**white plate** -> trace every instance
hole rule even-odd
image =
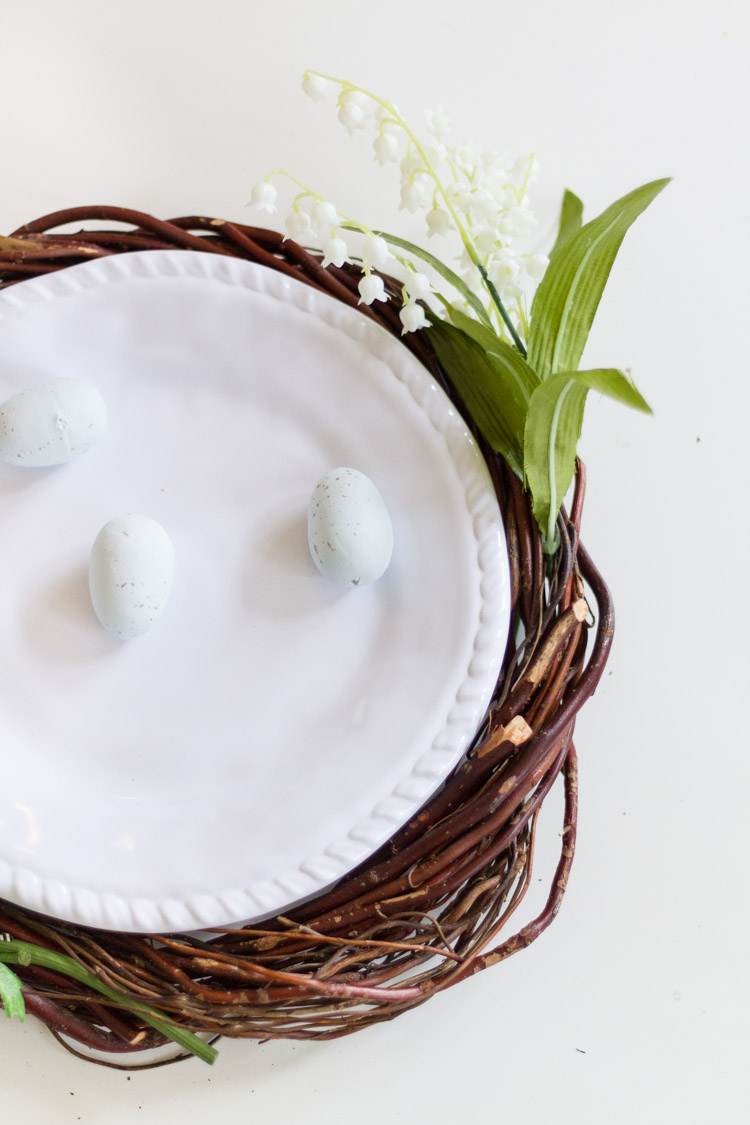
[[[101,258],[0,292],[0,400],[49,377],[81,377],[95,382],[109,406],[109,429],[96,448],[63,468],[23,469],[0,464],[0,694],[0,896],[66,920],[131,931],[187,930],[260,918],[316,892],[362,861],[420,806],[462,756],[486,708],[499,669],[508,627],[509,586],[503,526],[486,466],[464,423],[422,366],[395,340],[356,311],[263,267],[207,253],[156,251]],[[155,630],[133,642],[117,642],[98,625],[88,600],[87,567],[90,545],[107,519],[132,511],[162,522],[176,548],[176,577],[169,605]],[[311,489],[325,470],[352,465],[371,477],[388,504],[396,534],[392,565],[379,582],[357,589],[333,586],[314,568],[306,542],[306,511]]]

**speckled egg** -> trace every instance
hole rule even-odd
[[[107,426],[107,410],[101,395],[91,383],[73,378],[62,378],[33,386],[12,396],[0,406],[0,458],[11,464],[28,467],[43,467],[64,464],[90,449],[101,436]]]
[[[149,631],[162,615],[171,589],[174,566],[174,553],[171,541],[160,524],[146,516],[131,514],[111,519],[97,535],[90,554],[89,575],[90,594],[94,610],[103,627],[119,639],[133,639]]]
[[[370,583],[381,577],[389,565],[393,549],[393,528],[385,502],[372,481],[363,473],[353,468],[341,467],[329,471],[317,482],[311,497],[308,512],[308,539],[311,555],[319,571],[326,577],[337,583],[358,586]]]

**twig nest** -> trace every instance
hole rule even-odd
[[[393,528],[385,502],[376,487],[366,475],[353,468],[341,467],[332,470],[320,478],[313,491],[308,509],[308,539],[311,555],[319,571],[326,577],[339,584],[359,586],[373,582],[382,576],[390,563],[393,549]]]

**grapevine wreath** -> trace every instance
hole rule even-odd
[[[647,410],[627,375],[614,369],[578,372],[578,361],[612,262],[628,227],[666,183],[658,180],[626,196],[584,227],[578,199],[566,192],[557,240],[529,317],[510,318],[488,264],[496,253],[497,279],[513,280],[501,234],[483,259],[467,234],[469,255],[490,298],[490,317],[454,275],[419,247],[346,220],[302,184],[284,236],[269,229],[195,216],[165,221],[125,208],[97,206],[62,210],[29,223],[0,240],[0,289],[101,257],[140,251],[195,250],[258,263],[354,307],[402,341],[452,399],[472,429],[489,469],[505,526],[511,583],[511,628],[494,694],[467,753],[423,807],[365,862],[304,903],[260,923],[196,933],[138,934],[102,930],[49,918],[0,899],[0,996],[8,1015],[32,1013],[71,1051],[106,1065],[143,1066],[126,1058],[174,1042],[181,1050],[167,1061],[196,1055],[213,1062],[216,1038],[329,1040],[390,1019],[533,943],[559,911],[574,857],[577,813],[577,767],[573,736],[576,714],[597,687],[608,657],[614,630],[613,599],[579,538],[586,472],[574,455],[586,393],[592,388]],[[413,200],[430,174],[437,185],[428,219],[430,231],[460,223],[471,205],[442,187],[431,158],[391,105],[346,82],[337,84],[340,120],[358,128],[368,97],[379,105],[376,157],[392,159],[406,131],[402,199]],[[530,887],[536,827],[542,805],[559,777],[565,794],[560,853],[544,908],[515,933],[510,923]],[[469,304],[444,304],[448,315],[436,316],[414,256],[446,277]],[[323,218],[329,229],[323,252],[304,248],[312,221]],[[385,243],[408,272],[405,283],[381,268]],[[340,234],[355,228],[367,238],[363,255],[350,254]],[[269,178],[253,192],[254,202],[270,210],[276,195]],[[512,388],[526,385],[518,431],[513,431]],[[305,85],[314,96],[333,81],[308,73]],[[566,394],[578,425],[558,427]],[[441,155],[460,171],[460,159],[444,148]],[[560,504],[573,476],[569,511]]]

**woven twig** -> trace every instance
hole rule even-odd
[[[511,572],[513,626],[493,700],[468,755],[426,805],[362,866],[303,906],[263,924],[194,936],[146,936],[94,930],[54,921],[0,900],[0,931],[74,957],[124,998],[146,1002],[162,1011],[171,1022],[210,1035],[255,1039],[332,1039],[393,1017],[529,945],[548,927],[560,908],[574,855],[577,805],[577,766],[572,736],[576,713],[596,688],[606,663],[615,623],[609,590],[578,539],[586,476],[580,465],[571,513],[559,516],[560,548],[549,563],[523,488],[501,459],[483,445],[505,520]],[[186,248],[239,257],[279,270],[354,306],[358,303],[357,270],[321,267],[319,256],[270,231],[203,217],[163,220],[115,207],[84,207],[48,215],[0,240],[0,288],[99,256],[138,250]],[[19,966],[27,1007],[72,1050],[71,1040],[117,1055],[158,1047],[166,1041],[126,1009],[49,969]],[[530,886],[537,819],[545,797],[562,774],[565,800],[560,856],[542,913],[510,936],[503,935]],[[404,341],[461,407],[430,347],[428,331],[404,336]],[[393,304],[381,303],[361,311],[398,335],[401,326]],[[48,234],[56,227],[84,222],[122,224],[122,228]]]

